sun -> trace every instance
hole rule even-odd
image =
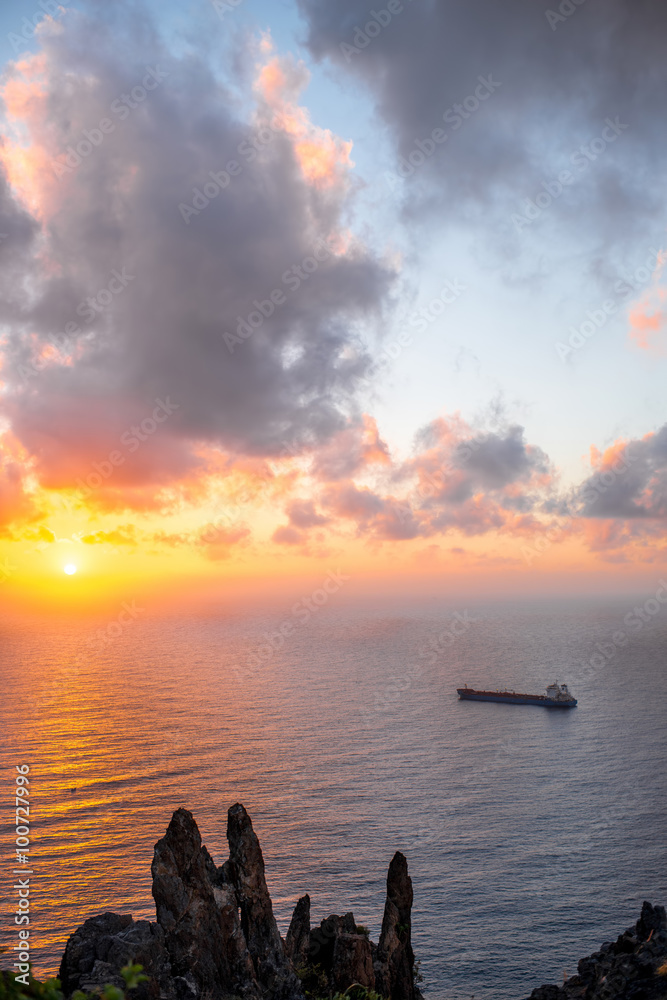
[[[64,572],[68,575],[74,575],[77,571],[77,566],[71,563],[67,563],[63,568]]]

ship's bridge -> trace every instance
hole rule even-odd
[[[548,697],[556,701],[574,700],[566,684],[559,685],[557,681],[556,683],[549,685],[546,692]]]

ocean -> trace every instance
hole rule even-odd
[[[426,599],[345,604],[335,596],[307,617],[275,604],[262,610],[205,606],[125,615],[123,623],[6,614],[0,627],[2,684],[0,711],[2,944],[14,945],[14,781],[16,765],[30,765],[31,934],[36,975],[55,974],[66,938],[89,916],[108,910],[154,919],[150,874],[153,845],[163,834],[175,807],[190,808],[217,864],[226,858],[226,809],[238,800],[247,807],[261,842],[276,916],[284,936],[296,898],[310,892],[314,920],[351,910],[378,940],[388,864],[397,848],[406,854],[414,886],[413,941],[427,999],[524,1000],[536,986],[576,973],[576,962],[637,919],[643,899],[667,904],[666,812],[667,794],[667,605],[626,624],[638,598],[461,601]],[[455,688],[464,684],[539,693],[553,681],[568,682],[580,704],[572,711],[458,701]]]

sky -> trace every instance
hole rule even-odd
[[[565,0],[551,7],[533,0],[389,0],[370,7],[361,0],[197,0],[187,3],[8,1],[0,13],[0,592],[6,599],[75,600],[141,579],[159,588],[275,585],[343,570],[372,587],[564,593],[657,586],[667,570],[667,420],[664,389],[667,348],[666,152],[662,119],[667,68],[667,9],[645,0]]]

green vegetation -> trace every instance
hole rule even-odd
[[[17,982],[13,973],[0,969],[0,1000],[64,1000],[64,995],[61,988],[61,982],[56,978],[41,982],[30,977],[28,986]],[[72,1000],[127,1000],[124,990],[108,983],[101,992],[88,994],[78,990],[72,996]],[[120,970],[127,990],[132,990],[142,983],[148,981],[149,977],[142,973],[143,966],[136,964],[128,964]]]
[[[359,984],[352,984],[342,993],[338,992],[333,996],[332,1000],[384,1000],[384,998],[377,992]]]
[[[306,998],[310,1000],[318,1000],[329,997],[329,992],[328,979],[326,973],[320,964],[309,965],[309,964],[304,966],[297,968],[296,973],[302,984]]]
[[[307,1000],[385,1000],[380,994],[373,990],[356,983],[352,984],[343,992],[332,993],[330,989],[327,975],[321,965],[307,965],[297,969],[297,974],[302,983]]]
[[[31,978],[27,987],[17,982],[13,973],[2,970],[0,974],[0,1000],[63,1000],[63,995],[60,988],[61,984],[58,979],[51,979],[43,983]]]

